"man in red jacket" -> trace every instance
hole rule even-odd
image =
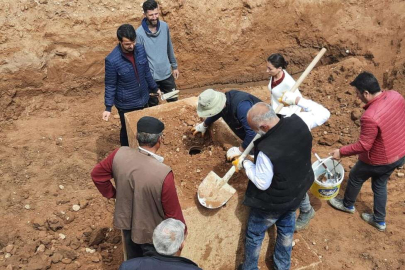
[[[395,169],[404,164],[405,154],[405,101],[402,95],[395,91],[381,91],[378,81],[371,73],[365,72],[361,72],[350,85],[355,87],[357,95],[366,105],[364,107],[365,111],[361,118],[361,127],[360,138],[356,143],[345,146],[339,149],[334,150],[331,154],[335,159],[340,159],[341,156],[349,156],[357,154],[359,159],[350,172],[349,179],[343,199],[334,198],[328,202],[335,208],[350,213],[354,213],[355,209],[354,204],[359,193],[363,183],[370,178],[372,179],[372,188],[374,195],[374,206],[373,213],[362,213],[362,218],[368,223],[376,228],[380,231],[384,231],[386,227],[385,221],[387,196],[387,182],[390,176]]]

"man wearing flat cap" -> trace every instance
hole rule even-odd
[[[211,89],[207,89],[199,95],[197,111],[198,116],[201,117],[206,118],[205,121],[192,128],[193,134],[200,133],[204,135],[209,126],[217,120],[222,117],[234,133],[243,141],[241,145],[232,147],[227,152],[227,159],[230,161],[240,156],[244,150],[250,143],[256,134],[250,127],[247,122],[247,113],[253,105],[261,101],[260,99],[243,91],[233,90],[224,93]]]
[[[164,124],[156,118],[145,116],[140,119],[137,124],[137,139],[139,147],[135,149],[125,146],[120,147],[114,151],[106,158],[95,166],[91,174],[92,179],[101,194],[108,199],[115,198],[114,227],[123,231],[127,255],[127,259],[142,257],[144,253],[153,248],[152,241],[153,232],[157,225],[167,218],[173,218],[185,222],[176,191],[173,172],[167,165],[163,164],[164,158],[156,154],[162,143],[162,133],[164,129]],[[110,181],[114,177],[115,187]]]

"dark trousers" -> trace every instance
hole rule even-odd
[[[397,161],[391,164],[374,166],[365,163],[359,160],[351,170],[349,176],[349,178],[344,197],[343,203],[345,207],[349,207],[353,206],[364,182],[370,178],[372,182],[372,190],[374,194],[374,205],[373,209],[374,213],[374,222],[385,222],[387,195],[387,182],[394,169],[404,164],[405,156]]]
[[[174,79],[173,75],[169,75],[171,76],[166,79],[161,81],[156,81],[157,84],[162,93],[167,93],[171,92],[176,89],[175,79]],[[148,103],[148,104],[150,107],[155,106],[159,104],[159,100],[158,97],[150,97]],[[167,102],[173,102],[178,100],[178,98],[175,98],[167,100]]]
[[[117,108],[120,118],[121,125],[120,136],[120,140],[121,146],[129,146],[129,145],[126,126],[124,114],[128,112],[130,112],[144,109],[147,105],[144,107],[132,109],[123,109]]]
[[[154,250],[154,248],[152,244],[137,244],[132,241],[131,236],[131,230],[121,230],[123,231],[124,239],[124,244],[126,248],[127,256],[127,260],[128,260],[139,257],[143,257],[145,252],[150,250]]]

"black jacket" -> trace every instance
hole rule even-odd
[[[250,181],[249,181],[245,197],[244,204],[251,207],[267,211],[276,212],[280,214],[297,209],[306,193],[314,181],[314,174],[311,165],[312,136],[305,122],[298,115],[294,114],[289,117],[283,117],[279,115],[280,119],[279,123],[272,128],[263,136],[254,142],[255,148],[255,162],[260,151],[264,153],[271,161],[273,165],[274,175],[270,187],[266,190],[260,190]]]

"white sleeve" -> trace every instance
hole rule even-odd
[[[301,107],[304,111],[296,113],[307,125],[310,130],[325,123],[329,118],[330,117],[330,113],[328,109],[327,109],[321,105],[311,100],[306,99],[301,97],[298,104],[297,105]]]
[[[257,188],[261,190],[265,190],[269,188],[271,184],[273,176],[274,176],[273,165],[270,160],[263,152],[259,152],[256,162],[256,164],[248,160],[243,161],[243,166],[249,179],[253,182]]]

